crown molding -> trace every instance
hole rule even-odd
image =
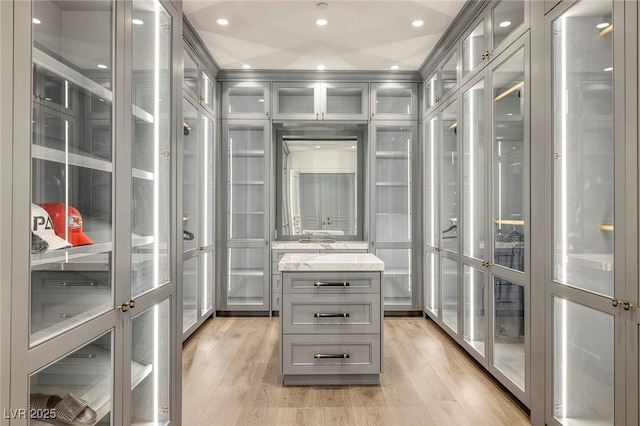
[[[219,81],[256,80],[273,81],[333,81],[356,82],[370,81],[381,82],[421,82],[422,78],[417,71],[369,71],[365,70],[333,71],[295,70],[237,70],[220,70],[217,79]]]

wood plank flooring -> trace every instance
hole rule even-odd
[[[398,318],[394,317],[384,319],[384,369],[380,386],[365,386],[283,387],[278,364],[279,318],[220,317],[205,323],[185,344],[183,350],[183,426],[218,425],[334,425],[530,425],[528,415],[483,371],[477,366],[431,322],[419,317]]]

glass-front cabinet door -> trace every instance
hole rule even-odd
[[[226,193],[227,212],[226,225],[227,249],[224,255],[224,273],[225,285],[221,289],[220,310],[239,310],[260,311],[269,309],[268,286],[268,248],[268,228],[267,223],[269,200],[268,163],[269,121],[248,121],[230,120],[224,122],[223,135],[225,159]]]
[[[462,221],[457,224],[461,227],[462,243],[462,276],[463,292],[461,300],[463,304],[463,341],[471,347],[471,354],[480,359],[483,364],[486,353],[485,345],[488,325],[485,313],[488,301],[486,280],[488,264],[486,260],[487,249],[485,215],[487,197],[485,160],[486,146],[486,113],[485,78],[472,80],[463,90],[462,99]]]
[[[418,116],[418,100],[417,85],[414,83],[371,83],[371,120],[415,120]]]
[[[439,261],[440,243],[440,235],[438,227],[439,162],[439,145],[438,141],[439,117],[435,115],[426,119],[424,124],[423,139],[423,199],[424,205],[423,209],[424,215],[423,226],[425,249],[425,256],[423,269],[424,275],[424,307],[426,312],[435,317],[439,317],[440,299]]]
[[[441,83],[440,100],[445,100],[449,95],[453,93],[457,86],[459,81],[458,50],[454,50],[445,59],[440,69]]]
[[[482,67],[488,62],[488,57],[485,45],[485,22],[483,18],[467,36],[463,41],[462,46],[462,76],[463,80],[468,76]]]
[[[440,99],[439,95],[438,74],[436,71],[435,73],[425,80],[423,86],[423,105],[424,107],[423,114],[429,112],[437,103]]]
[[[130,409],[124,413],[123,423],[140,424],[168,424],[175,418],[172,412],[172,364],[176,352],[171,349],[177,342],[181,331],[171,328],[175,324],[176,298],[171,296],[176,264],[172,259],[181,252],[180,246],[173,248],[172,223],[178,222],[174,214],[172,189],[175,151],[176,145],[172,136],[173,122],[171,104],[182,100],[175,95],[172,69],[175,61],[173,57],[174,17],[160,2],[152,0],[132,0],[131,9],[132,19],[142,20],[145,25],[133,25],[131,36],[131,96],[132,106],[131,129],[132,180],[131,197],[131,302],[119,306],[120,311],[127,312],[126,331],[131,340],[125,347],[131,352],[124,355],[132,361],[124,367],[130,381],[123,396]],[[187,102],[185,111],[188,127],[197,124],[197,118]],[[183,123],[178,127],[184,132]]]
[[[377,255],[383,259],[387,265],[383,279],[382,290],[385,305],[412,305],[414,301],[411,276],[412,252],[412,185],[413,155],[415,137],[417,130],[412,122],[377,122],[372,126],[375,158],[374,165],[375,189],[373,196],[373,209],[375,219],[373,237]]]
[[[614,208],[622,204],[613,195],[622,193],[614,182],[614,146],[619,135],[614,134],[614,81],[624,74],[614,68],[614,40],[613,11],[619,5],[612,1],[588,1],[565,7],[549,18],[552,53],[553,171],[552,252],[551,286],[546,298],[547,308],[552,309],[551,334],[547,346],[551,352],[552,366],[547,422],[557,424],[622,424],[626,422],[623,396],[618,393],[620,372],[624,370],[624,345],[615,344],[624,311],[630,307],[623,302],[625,295],[623,283],[615,280],[618,275],[615,231]],[[624,231],[620,234],[621,241],[625,240]]]
[[[368,83],[320,83],[320,90],[321,101],[320,110],[320,118],[324,120],[367,120],[368,116]]]
[[[320,120],[320,87],[319,83],[313,82],[306,82],[294,83],[296,82],[282,83],[277,82],[272,84],[273,106],[273,119],[291,119]]]
[[[269,119],[270,103],[270,86],[268,82],[262,82],[244,81],[242,82],[223,82],[222,87],[223,92],[222,109],[222,114],[223,118],[252,119]]]
[[[493,291],[489,304],[493,325],[491,329],[492,338],[491,369],[497,370],[501,379],[514,393],[527,392],[525,379],[526,365],[525,349],[528,338],[525,324],[528,317],[528,287],[530,271],[525,268],[529,244],[526,237],[528,230],[527,218],[528,192],[527,166],[529,162],[529,130],[525,127],[529,109],[525,72],[527,43],[523,46],[513,46],[496,58],[497,63],[491,70],[491,90],[490,95],[492,106],[491,138],[493,146],[486,145],[491,151],[491,213],[489,225],[493,255],[486,260],[491,262],[489,284]]]

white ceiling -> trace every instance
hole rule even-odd
[[[466,0],[428,0],[424,1],[382,0],[376,1],[354,0],[323,0],[329,6],[323,10],[316,7],[320,0],[224,0],[183,0],[184,14],[201,38],[221,69],[240,69],[245,63],[255,69],[300,70],[315,70],[318,64],[326,65],[326,70],[388,70],[393,65],[399,65],[401,70],[417,71]],[[411,21],[421,18],[426,23],[421,27],[412,27]],[[216,24],[217,18],[226,18],[230,22],[226,27]],[[328,19],[328,25],[321,27],[314,22],[320,18]]]

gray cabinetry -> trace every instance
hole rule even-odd
[[[171,52],[181,52],[182,15],[174,7],[157,0],[111,1],[76,1],[68,4],[48,1],[3,2],[0,8],[11,11],[12,20],[3,19],[3,48],[11,46],[11,55],[2,50],[3,79],[12,83],[11,97],[2,97],[2,111],[11,110],[10,132],[2,134],[2,152],[12,158],[13,169],[3,174],[3,198],[12,217],[3,216],[3,228],[13,229],[12,237],[6,240],[11,267],[10,280],[3,281],[2,295],[10,295],[11,329],[3,328],[1,336],[10,350],[3,351],[2,368],[11,370],[7,382],[3,374],[3,393],[9,391],[10,408],[26,410],[27,417],[10,419],[11,424],[48,424],[44,409],[29,413],[30,404],[45,406],[47,398],[81,399],[87,424],[116,425],[177,423],[180,417],[179,390],[175,380],[179,370],[176,293],[177,270],[176,142],[180,92],[179,57]],[[131,19],[147,23],[136,26]],[[156,48],[147,48],[152,39]]]
[[[223,285],[219,287],[218,309],[225,311],[269,311],[269,225],[269,195],[270,123],[264,120],[223,120],[223,154],[222,175],[225,179],[224,194],[227,209],[225,222],[226,250],[220,254]]]
[[[416,83],[395,82],[391,83],[371,83],[371,120],[417,120],[419,112],[418,109],[418,87]]]
[[[263,119],[268,120],[270,117],[270,108],[271,104],[270,97],[270,82],[265,82],[243,81],[241,82],[223,82],[222,87],[223,96],[222,103],[222,117],[228,119]]]
[[[180,147],[181,160],[180,164],[182,187],[181,197],[182,203],[182,233],[179,238],[182,244],[183,261],[181,295],[183,340],[185,339],[214,312],[214,276],[215,236],[214,227],[216,215],[215,206],[215,177],[217,173],[215,135],[216,128],[211,106],[208,102],[208,98],[212,93],[207,94],[204,101],[198,98],[196,93],[209,93],[211,80],[203,64],[185,48],[183,98],[182,143]],[[192,80],[190,66],[191,63],[203,78]]]
[[[283,283],[282,287],[283,303],[281,314],[281,371],[284,375],[284,384],[377,384],[382,370],[382,323],[383,315],[381,295],[381,279],[383,264],[379,259],[370,254],[312,255],[286,255],[281,262],[281,268],[299,268],[298,262],[303,261],[305,271],[282,270]],[[351,258],[363,263],[375,261],[375,266],[368,264],[362,268],[369,271],[348,270]],[[325,270],[313,270],[314,265]]]
[[[288,83],[276,82],[273,86],[273,118],[280,120],[300,119],[305,120],[367,120],[368,114],[368,83],[314,82],[292,82]]]

